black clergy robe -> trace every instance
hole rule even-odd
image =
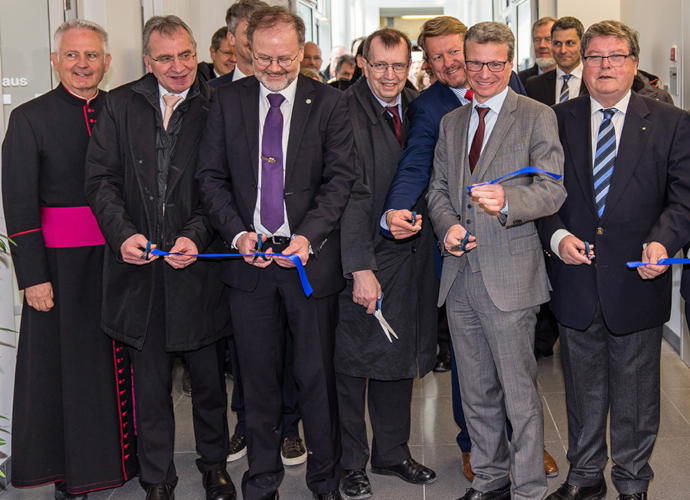
[[[18,345],[12,427],[12,484],[17,487],[29,487],[65,480],[71,494],[119,486],[137,473],[129,361],[125,349],[106,336],[100,326],[104,245],[56,247],[47,246],[42,228],[41,211],[45,207],[85,207],[84,182],[85,157],[90,134],[104,101],[104,91],[88,102],[59,87],[21,106],[12,112],[2,150],[2,191],[8,234],[16,244],[10,246],[20,289],[46,282],[52,283],[55,305],[49,312],[39,312],[24,301]]]

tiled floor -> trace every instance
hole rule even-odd
[[[463,495],[470,484],[461,473],[460,452],[454,441],[457,430],[451,416],[450,373],[432,374],[416,382],[412,407],[412,428],[410,445],[414,458],[435,469],[439,480],[428,486],[415,486],[387,476],[370,475],[375,500],[453,500]],[[661,427],[651,463],[656,475],[650,487],[650,499],[683,500],[690,498],[690,477],[688,466],[690,462],[690,370],[665,342],[662,352]],[[564,479],[567,471],[566,451],[567,441],[567,429],[562,372],[559,353],[555,357],[539,360],[539,386],[544,408],[546,446],[561,468],[561,476],[549,480],[549,492],[554,491]],[[174,396],[177,422],[175,462],[180,480],[175,494],[178,500],[205,499],[200,477],[194,462],[196,457],[191,421],[191,400],[180,393],[180,371],[176,369]],[[305,465],[287,468],[280,490],[281,500],[307,500],[312,497],[304,482]],[[136,479],[118,489],[101,491],[88,495],[91,500],[118,500],[143,499],[145,495]],[[53,496],[53,486],[21,490],[10,488],[0,493],[0,500],[50,500]],[[246,466],[246,457],[229,465],[229,471],[235,484],[239,485]],[[607,472],[609,490],[608,499],[615,499],[617,495]],[[230,415],[231,430],[234,423],[234,415]]]

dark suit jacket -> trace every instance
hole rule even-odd
[[[665,246],[669,256],[674,256],[690,238],[690,138],[690,115],[679,108],[632,93],[621,138],[603,218],[599,219],[594,199],[592,159],[590,98],[581,97],[553,107],[558,117],[560,139],[565,153],[564,181],[568,196],[559,213],[541,222],[542,243],[549,248],[551,236],[557,229],[566,229],[579,239],[593,243],[596,256],[592,265],[567,265],[555,257],[548,262],[548,271],[552,286],[551,307],[560,323],[573,329],[585,329],[591,322],[598,302],[600,301],[607,327],[616,334],[626,334],[661,325],[669,319],[671,304],[671,271],[667,272],[653,280],[642,280],[636,270],[627,269],[626,261],[640,261],[644,243],[655,241]]]
[[[526,92],[528,96],[544,104],[551,106],[556,104],[556,68],[540,75],[534,76],[528,79],[525,85]],[[588,95],[589,93],[584,81],[582,81],[579,96]]]
[[[343,93],[299,74],[285,162],[284,196],[290,230],[293,234],[305,236],[310,242],[313,252],[305,269],[317,299],[338,292],[344,285],[340,257],[340,233],[338,223],[348,201],[355,174],[352,130]],[[199,165],[196,176],[200,185],[202,203],[213,225],[229,247],[234,237],[242,231],[253,231],[253,215],[256,204],[259,161],[259,82],[254,76],[217,88],[202,141]],[[223,280],[232,287],[251,292],[256,286],[260,270],[238,258],[223,262]]]
[[[227,84],[232,83],[233,79],[234,72],[234,68],[232,71],[228,73],[217,78],[214,78],[208,81],[208,85],[212,88],[217,88],[222,85],[226,85]]]
[[[536,63],[531,67],[526,69],[519,72],[518,75],[523,85],[526,85],[527,80],[531,77],[539,75],[539,67]]]
[[[427,89],[416,99],[410,105],[408,113],[410,121],[410,130],[407,137],[407,146],[402,155],[399,166],[390,188],[384,205],[383,212],[394,209],[412,209],[428,185],[433,164],[434,152],[438,138],[441,119],[448,113],[461,106],[460,101],[449,87],[437,81]],[[516,93],[526,95],[523,87],[516,74],[512,73],[509,85]],[[382,229],[383,234],[391,236],[389,232]]]

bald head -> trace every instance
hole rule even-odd
[[[304,45],[304,57],[301,64],[301,68],[310,68],[315,70],[319,73],[322,63],[322,52],[319,46],[312,42],[306,42]]]

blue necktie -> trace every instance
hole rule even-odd
[[[563,103],[569,99],[569,91],[568,82],[572,75],[566,74],[568,75],[563,75],[563,85],[561,89],[559,100],[559,103]]]
[[[611,118],[617,110],[613,108],[601,110],[604,116],[598,132],[597,143],[593,172],[595,196],[598,214],[600,219],[604,211],[606,196],[608,194],[616,157],[616,139],[615,130]]]
[[[262,162],[261,181],[261,201],[260,205],[261,217],[261,223],[270,233],[274,233],[283,225],[284,219],[283,172],[283,151],[282,147],[283,127],[283,116],[279,108],[286,97],[280,94],[268,94],[268,99],[270,103],[270,108],[265,119],[262,138],[262,151],[261,158]]]

